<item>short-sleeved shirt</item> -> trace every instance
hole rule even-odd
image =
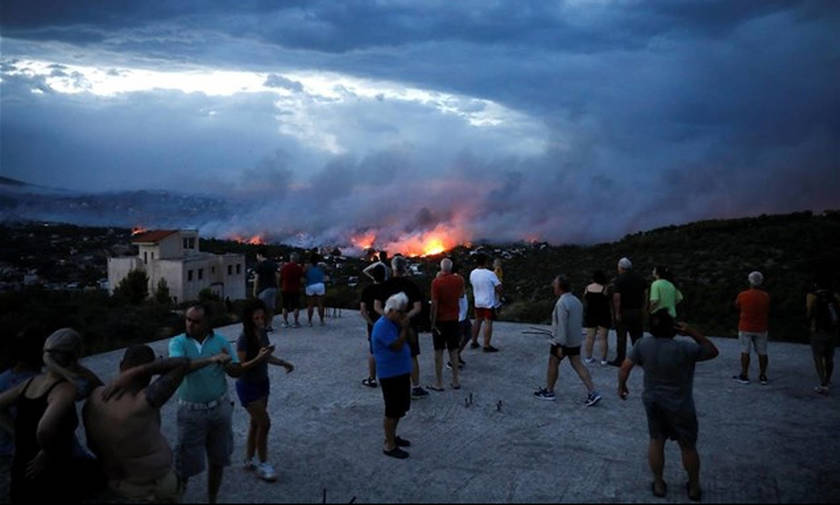
[[[583,325],[583,306],[579,299],[570,293],[564,293],[556,302],[552,315],[552,344],[571,348],[580,346],[583,339],[582,333]]]
[[[257,283],[257,292],[260,292],[266,289],[277,287],[276,274],[278,267],[272,260],[264,260],[257,265],[255,269],[258,276]]]
[[[431,286],[431,299],[438,303],[437,320],[443,322],[454,321],[458,321],[459,313],[459,300],[464,289],[464,280],[459,275],[450,273],[446,273],[434,279]]]
[[[744,332],[763,332],[767,331],[768,325],[768,318],[770,302],[770,296],[766,291],[759,289],[750,289],[740,292],[736,299],[736,303],[740,310],[739,324],[738,329]]]
[[[646,336],[638,341],[633,347],[628,357],[634,364],[641,366],[644,370],[644,391],[642,397],[646,403],[654,402],[666,409],[673,411],[693,408],[693,379],[696,362],[707,357],[705,349],[696,343],[681,339]]]
[[[645,283],[643,279],[633,271],[625,271],[615,280],[613,292],[621,294],[621,310],[641,309],[644,305],[644,297]]]
[[[677,318],[676,305],[683,299],[680,291],[669,281],[665,279],[657,279],[651,284],[650,297],[650,302],[658,302],[657,310],[664,308],[667,309],[672,318]]]
[[[470,274],[470,282],[473,288],[474,300],[474,306],[478,308],[494,308],[497,304],[495,287],[501,285],[501,282],[493,271],[485,268],[476,268]]]
[[[11,368],[0,374],[0,393],[4,392],[11,389],[30,378],[35,376],[38,372],[32,371],[14,372]],[[11,456],[14,451],[14,438],[8,435],[5,430],[0,430],[0,456]],[[8,410],[14,418],[15,408],[11,406]]]
[[[324,281],[324,272],[321,268],[316,265],[309,265],[305,272],[306,285],[310,286],[314,284],[323,283]]]
[[[246,361],[249,361],[258,355],[260,348],[269,346],[270,342],[266,332],[264,331],[257,331],[258,346],[256,347],[250,341],[244,332],[241,332],[237,340],[236,345],[237,351],[244,351],[246,354]],[[265,382],[268,378],[268,361],[262,361],[243,373],[238,379],[250,382]]]
[[[400,326],[386,317],[380,317],[373,326],[371,341],[376,367],[377,375],[381,379],[407,374],[412,371],[412,361],[410,348],[407,342],[396,352],[388,347],[399,338]]]
[[[376,299],[380,300],[383,309],[388,298],[400,292],[404,292],[408,298],[409,302],[406,311],[412,310],[415,302],[422,302],[423,298],[422,294],[416,284],[406,277],[392,277],[383,283],[378,297]],[[411,319],[412,325],[417,326],[420,321],[421,314],[419,313]]]
[[[214,400],[227,393],[228,389],[224,368],[217,364],[213,364],[187,374],[178,390],[178,397],[182,400],[195,403],[206,403]],[[228,341],[224,337],[212,332],[201,344],[194,339],[184,334],[171,338],[169,345],[169,357],[185,357],[191,360],[213,356],[225,349],[231,357],[234,364],[239,362],[237,355]]]
[[[365,308],[370,320],[375,321],[381,316],[375,311],[374,306],[375,301],[379,296],[382,284],[371,284],[363,289],[361,296],[360,302],[365,304]],[[383,302],[383,309],[384,307],[384,300]]]
[[[290,262],[284,265],[281,270],[281,291],[288,293],[295,293],[300,291],[301,283],[301,279],[303,276],[303,269],[298,263]]]

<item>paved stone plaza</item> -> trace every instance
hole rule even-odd
[[[363,323],[357,312],[344,310],[341,317],[329,317],[325,327],[282,329],[276,317],[271,338],[281,356],[292,361],[297,369],[289,375],[280,367],[271,367],[272,391],[269,404],[273,423],[269,443],[270,458],[281,476],[277,483],[264,483],[237,464],[226,470],[219,500],[243,502],[322,502],[325,493],[327,503],[371,502],[652,502],[646,455],[648,431],[640,398],[643,371],[635,369],[629,383],[631,397],[623,402],[616,396],[617,368],[590,365],[592,377],[604,398],[596,407],[584,407],[585,390],[572,368],[562,364],[555,402],[537,401],[531,393],[544,384],[548,346],[540,337],[521,333],[529,325],[497,322],[493,343],[502,350],[494,355],[467,349],[461,391],[448,390],[414,402],[398,433],[412,442],[409,459],[400,461],[382,455],[382,391],[364,387],[367,347]],[[770,342],[769,386],[738,384],[730,378],[738,370],[739,348],[733,339],[715,338],[722,354],[714,361],[698,364],[694,390],[700,426],[701,482],[706,502],[839,502],[840,493],[840,389],[827,398],[811,391],[816,382],[809,346]],[[667,502],[687,502],[678,446],[670,441],[666,449]],[[122,350],[86,358],[84,362],[107,381],[114,375]],[[421,375],[424,386],[433,381],[433,352],[430,334],[421,334]],[[242,459],[248,415],[237,403],[234,418],[237,463]],[[191,480],[184,501],[206,501],[205,474]],[[163,428],[172,445],[175,441],[174,400],[163,409]],[[233,340],[239,332],[238,324],[217,330]],[[158,341],[152,347],[165,355],[167,341]]]

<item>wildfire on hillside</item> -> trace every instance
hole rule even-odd
[[[427,231],[411,233],[402,236],[397,239],[384,242],[376,242],[377,234],[371,230],[352,236],[350,240],[353,245],[364,250],[376,247],[386,251],[390,254],[400,254],[411,257],[436,255],[447,251],[463,243],[467,243],[467,233],[459,227],[451,225],[440,224],[433,229]]]
[[[233,235],[230,239],[240,243],[254,245],[264,245],[265,243],[264,239],[259,235],[255,235],[249,238],[238,235]]]
[[[131,235],[134,236],[145,233],[148,231],[146,228],[138,225],[131,228]]]

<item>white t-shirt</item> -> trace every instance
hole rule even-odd
[[[478,308],[494,308],[496,305],[496,298],[495,287],[501,285],[501,283],[495,273],[491,270],[484,268],[475,268],[470,275],[470,281],[473,289],[474,297],[474,306]]]

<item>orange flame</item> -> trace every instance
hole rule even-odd
[[[449,250],[466,241],[466,232],[462,229],[456,226],[441,224],[429,231],[411,234],[403,237],[386,245],[384,249],[393,253],[399,253],[411,257],[437,255]]]
[[[132,227],[131,231],[131,235],[134,236],[140,234],[145,233],[149,230],[143,227],[138,225],[139,226]]]
[[[259,235],[255,235],[249,238],[247,238],[237,235],[233,235],[230,239],[240,243],[254,245],[264,245],[265,243],[264,239]]]
[[[359,235],[355,235],[350,238],[351,243],[356,247],[360,249],[365,250],[372,248],[374,244],[376,238],[376,234],[372,231],[368,231],[364,233]]]

